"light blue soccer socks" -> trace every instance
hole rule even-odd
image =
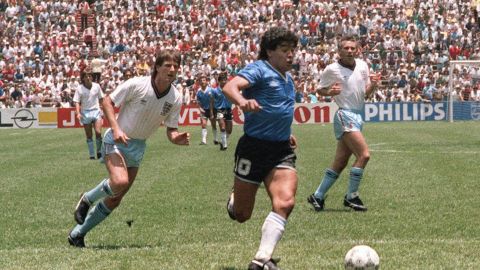
[[[325,169],[325,173],[321,183],[317,189],[314,194],[315,197],[321,200],[325,199],[325,195],[338,178],[339,174],[333,170],[329,168]]]
[[[262,234],[259,248],[255,256],[255,260],[264,261],[270,260],[273,254],[275,247],[282,237],[287,223],[287,220],[278,214],[272,211],[266,218],[262,227]]]
[[[103,138],[99,137],[97,138],[96,139],[96,147],[97,153],[100,153],[101,151],[102,143],[102,139]]]
[[[75,227],[72,231],[70,235],[74,238],[80,236],[84,236],[93,228],[105,219],[106,219],[108,215],[112,212],[111,210],[107,208],[103,201],[99,203],[88,213],[84,223],[82,225],[78,224]]]
[[[95,157],[94,148],[93,139],[88,139],[86,140],[87,144],[89,153],[89,156],[92,157],[90,158]]]
[[[108,177],[106,178],[98,185],[96,187],[89,191],[84,194],[84,198],[86,198],[90,204],[91,205],[95,203],[95,202],[108,196],[113,196],[113,192],[110,186]]]
[[[356,167],[352,167],[350,171],[349,186],[348,188],[347,199],[352,199],[352,193],[353,193],[357,194],[361,180],[363,176],[364,169]]]

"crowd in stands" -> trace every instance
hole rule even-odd
[[[79,84],[79,73],[86,67],[91,66],[96,81],[108,92],[130,77],[149,74],[157,51],[166,47],[182,51],[182,64],[177,86],[185,96],[185,103],[194,102],[196,87],[196,74],[203,73],[210,75],[215,85],[215,74],[227,71],[232,77],[244,66],[256,59],[260,36],[271,26],[285,26],[299,35],[299,47],[295,57],[294,75],[297,91],[296,102],[329,102],[332,98],[318,96],[315,92],[319,77],[325,66],[337,59],[336,49],[339,38],[344,35],[356,35],[360,41],[359,56],[368,62],[372,73],[381,73],[382,83],[369,102],[397,101],[427,102],[444,100],[451,85],[453,97],[457,100],[480,100],[479,86],[480,71],[478,66],[456,65],[450,77],[449,70],[451,60],[480,59],[480,1],[452,0],[383,0],[315,1],[249,0],[237,1],[215,0],[124,0],[117,1],[51,0],[0,0],[0,107],[68,107],[73,105],[72,97]]]

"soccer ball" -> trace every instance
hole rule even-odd
[[[379,265],[380,261],[379,257],[376,251],[372,248],[366,245],[357,245],[350,249],[347,253],[345,257],[344,264],[346,270],[375,270],[379,269]]]

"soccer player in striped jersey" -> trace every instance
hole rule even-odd
[[[102,90],[99,84],[92,81],[92,74],[91,69],[87,68],[80,73],[80,84],[75,92],[73,99],[75,106],[75,114],[79,122],[83,125],[87,140],[86,140],[88,148],[90,159],[95,159],[95,149],[92,135],[92,128],[94,129],[96,140],[96,148],[97,158],[101,158],[101,151],[102,140],[101,133],[103,121],[102,120],[102,114],[100,106],[100,102],[102,102],[104,95]]]
[[[283,235],[288,218],[294,207],[297,187],[297,174],[295,166],[296,156],[294,152],[296,145],[296,139],[291,133],[291,126],[293,119],[295,96],[294,82],[289,72],[292,68],[293,57],[298,41],[298,37],[290,31],[281,27],[273,27],[264,33],[261,39],[260,50],[258,60],[248,65],[226,84],[223,90],[228,99],[241,109],[245,113],[244,135],[240,138],[235,151],[234,181],[233,190],[227,203],[227,212],[232,219],[242,223],[250,219],[254,206],[256,194],[259,186],[263,183],[270,198],[272,207],[262,226],[260,245],[253,259],[248,266],[249,270],[266,269],[279,269],[276,260],[272,259],[272,255],[277,244]]]
[[[359,196],[359,186],[362,179],[364,170],[370,157],[368,146],[362,132],[363,125],[362,114],[364,110],[364,101],[375,89],[379,78],[376,76],[370,76],[369,69],[365,61],[356,58],[358,50],[358,44],[354,37],[343,37],[340,41],[338,46],[339,58],[338,62],[333,63],[327,66],[321,76],[318,93],[324,96],[333,96],[339,108],[334,117],[334,131],[337,142],[336,154],[331,167],[326,169],[321,183],[315,192],[308,197],[308,202],[313,206],[316,211],[321,211],[324,209],[326,193],[335,182],[343,170],[347,165],[352,154],[356,157],[350,170],[348,190],[344,198],[344,206],[349,207],[357,211],[366,211],[367,207],[363,203]]]
[[[85,247],[84,238],[87,233],[106,218],[116,208],[120,205],[122,199],[132,185],[135,179],[146,148],[146,141],[160,126],[162,121],[166,127],[166,135],[171,142],[178,145],[189,145],[190,133],[178,132],[178,122],[182,102],[180,94],[172,84],[176,77],[181,59],[179,54],[168,49],[159,53],[156,59],[151,76],[137,77],[128,80],[119,86],[103,99],[103,109],[111,127],[105,132],[102,151],[109,177],[100,182],[100,184],[82,195],[75,210],[74,217],[77,224],[69,233],[68,240],[71,245],[77,247]],[[119,115],[115,117],[114,107],[120,107]]]

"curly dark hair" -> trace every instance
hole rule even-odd
[[[261,39],[260,48],[260,52],[258,56],[258,60],[268,60],[267,50],[274,50],[280,45],[285,43],[290,44],[295,47],[297,46],[298,42],[298,37],[292,32],[283,27],[273,27],[265,32]]]

